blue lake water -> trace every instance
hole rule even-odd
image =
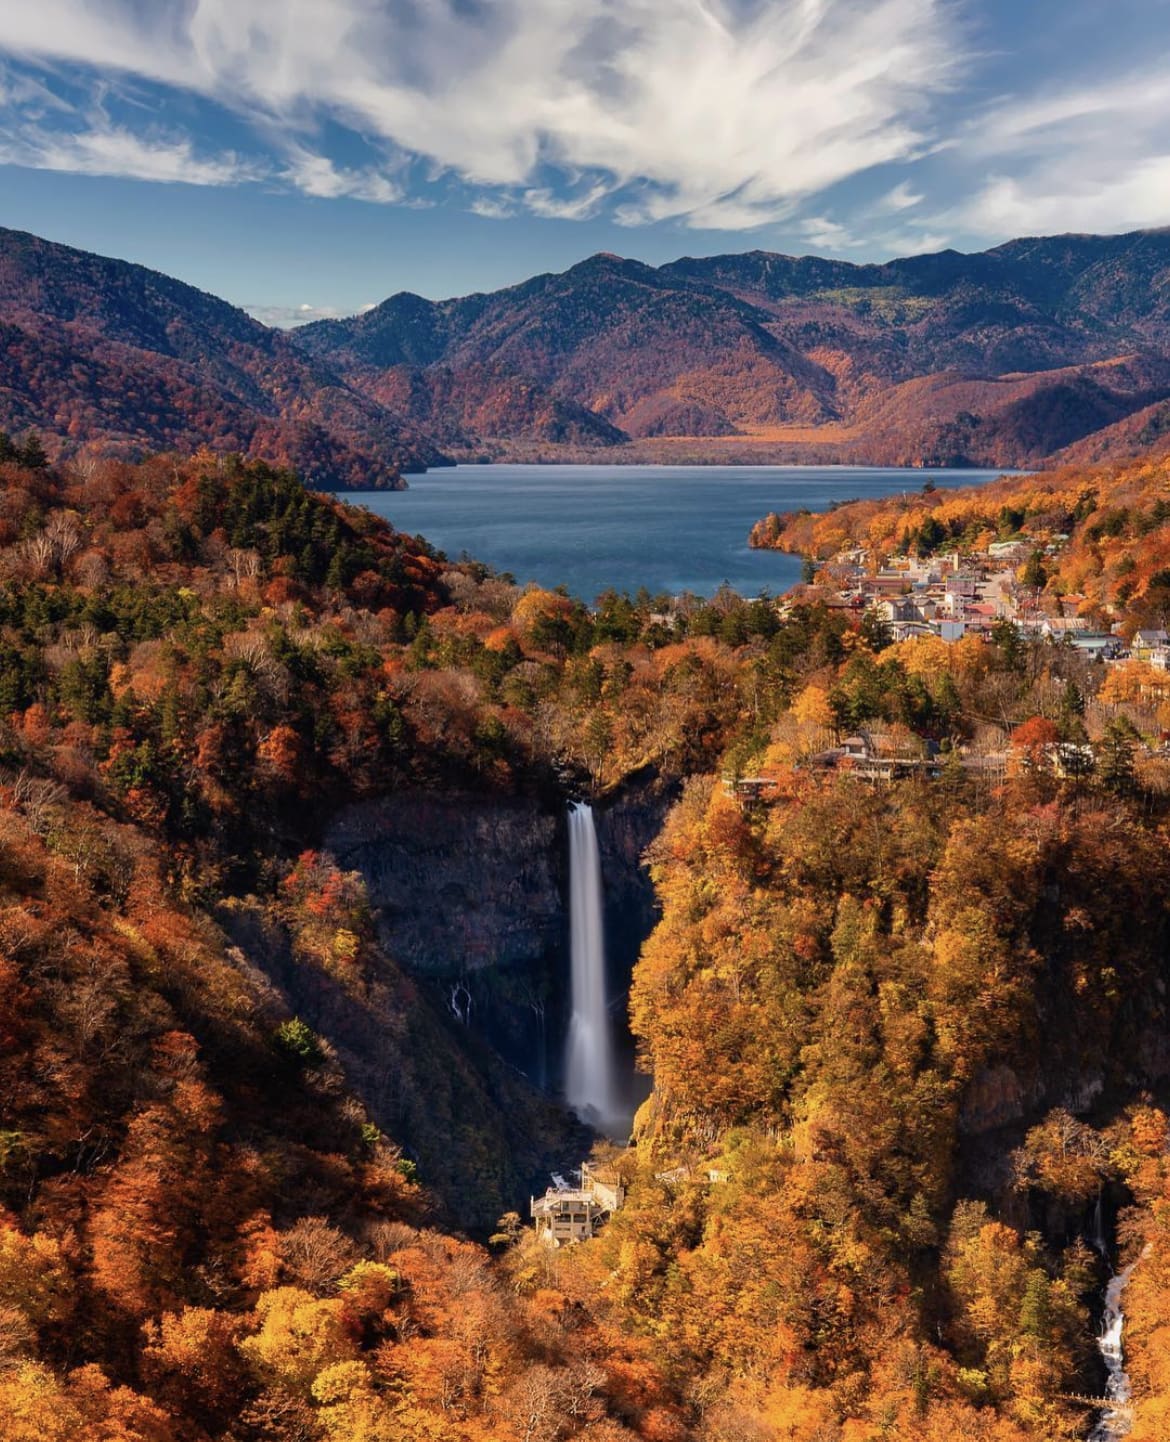
[[[408,491],[359,493],[344,499],[367,507],[402,531],[421,535],[454,560],[464,552],[524,582],[564,586],[588,602],[607,589],[710,596],[725,581],[742,594],[780,593],[799,580],[800,559],[775,552],[749,550],[746,539],[754,522],[770,511],[825,510],[832,502],[920,490],[929,478],[941,489],[983,483],[1003,473],[988,471],[939,471],[850,467],[467,465],[410,476]]]

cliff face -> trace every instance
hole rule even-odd
[[[363,872],[384,943],[400,962],[418,974],[444,979],[465,978],[486,967],[536,967],[559,944],[562,918],[558,864],[558,819],[534,800],[411,792],[393,795],[353,807],[341,815],[329,834],[327,846],[345,867]]]
[[[566,805],[539,799],[404,792],[352,807],[337,817],[326,843],[343,867],[363,873],[385,950],[417,979],[453,1021],[527,1077],[541,1091],[554,1094],[559,1086],[569,1001]],[[596,808],[605,890],[610,992],[619,1011],[641,944],[655,921],[655,899],[641,856],[660,828],[671,799],[670,787],[649,777]],[[619,1041],[632,1069],[632,1047],[623,1026]]]

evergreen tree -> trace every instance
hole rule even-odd
[[[1066,682],[1062,695],[1057,720],[1061,741],[1081,745],[1086,744],[1087,736],[1083,721],[1085,709],[1085,698],[1074,680],[1070,679]]]
[[[1035,549],[1029,557],[1022,574],[1022,581],[1024,585],[1041,591],[1047,583],[1047,573],[1043,563],[1043,552]]]
[[[42,470],[48,467],[48,458],[38,434],[31,431],[26,438],[20,457],[22,464],[32,470]]]
[[[1134,790],[1136,780],[1134,760],[1135,742],[1135,733],[1131,724],[1122,718],[1109,722],[1099,747],[1098,768],[1102,785],[1117,794],[1129,794]]]
[[[860,634],[872,651],[879,652],[892,644],[892,636],[889,625],[875,610],[870,609],[864,613],[860,626]]]

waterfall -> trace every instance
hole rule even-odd
[[[1094,1212],[1092,1245],[1101,1257],[1108,1260],[1109,1256],[1109,1249],[1104,1226],[1103,1203],[1104,1189],[1102,1186],[1098,1191]]]
[[[592,809],[585,803],[572,804],[569,816],[571,993],[572,1010],[566,1053],[566,1100],[581,1120],[601,1129],[615,1120],[619,1108],[615,1093],[612,1040],[610,1036],[606,989],[602,878],[599,851]]]
[[[1122,1338],[1124,1323],[1123,1296],[1135,1263],[1111,1278],[1106,1290],[1105,1304],[1098,1344],[1107,1372],[1105,1395],[1110,1401],[1119,1404],[1120,1410],[1106,1409],[1090,1434],[1089,1442],[1117,1442],[1129,1433],[1131,1425],[1129,1413],[1125,1408],[1130,1399],[1130,1380],[1125,1370]]]

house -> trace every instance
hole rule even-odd
[[[839,748],[840,759],[848,761],[868,760],[875,754],[874,745],[868,732],[860,732],[844,739]]]
[[[1134,634],[1130,647],[1131,653],[1135,659],[1150,660],[1155,651],[1165,648],[1168,640],[1167,632],[1163,629],[1141,629]]]
[[[1095,758],[1092,746],[1065,742],[1055,744],[1047,748],[1047,758],[1049,766],[1054,775],[1062,779],[1075,779],[1085,775],[1094,770]]]
[[[948,596],[952,596],[965,600],[975,600],[978,594],[978,580],[973,574],[959,572],[948,578],[945,584],[945,591]]]
[[[1116,658],[1121,649],[1121,640],[1111,633],[1088,631],[1072,632],[1067,638],[1075,649],[1096,659],[1107,660]]]
[[[1058,641],[1066,638],[1070,639],[1078,633],[1091,631],[1091,624],[1084,616],[1065,616],[1057,617],[1045,617],[1040,627],[1041,633],[1049,639]]]
[[[723,784],[724,793],[729,796],[733,796],[745,801],[757,802],[777,793],[779,786],[777,779],[759,776],[743,777],[725,776]]]
[[[933,777],[939,773],[938,748],[934,742],[925,742],[920,749],[899,748],[890,737],[863,730],[846,738],[833,752],[823,753],[822,763],[847,769],[852,775],[864,780],[887,782],[918,774]]]
[[[933,635],[934,633],[931,627],[923,621],[916,620],[892,621],[889,628],[892,639],[897,642],[923,636]]]
[[[875,608],[878,616],[887,623],[916,621],[921,619],[919,610],[914,600],[908,597],[899,597],[880,600]]]
[[[865,583],[865,588],[871,596],[884,598],[900,596],[908,593],[910,589],[909,581],[906,575],[901,573],[883,573],[868,579]]]

